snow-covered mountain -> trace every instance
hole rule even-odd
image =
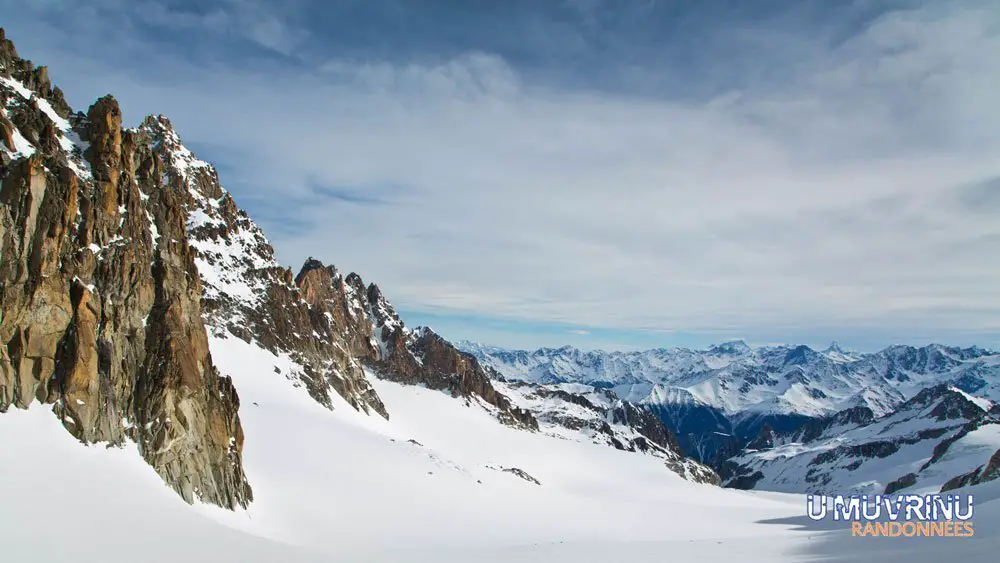
[[[545,389],[507,388],[472,356],[462,353],[428,327],[408,328],[376,284],[365,284],[357,273],[345,274],[310,257],[296,275],[278,265],[265,235],[221,187],[213,166],[193,158],[164,117],[147,118],[140,129],[149,132],[177,180],[191,194],[187,226],[190,243],[197,251],[196,265],[203,284],[204,325],[215,338],[237,338],[289,359],[289,363],[275,371],[306,388],[317,402],[332,408],[335,393],[358,410],[391,420],[392,416],[371,384],[375,378],[440,390],[494,414],[500,422],[526,431],[556,434],[562,438],[589,441],[662,459],[665,466],[686,477],[703,482],[719,482],[713,471],[683,457],[671,432],[659,420],[622,399],[601,407],[606,440],[596,440],[587,428],[539,424],[538,414],[548,414],[551,403],[528,400]],[[588,400],[584,396],[562,391],[562,396],[579,404]]]
[[[654,413],[618,398],[611,392],[581,384],[563,384],[543,385],[520,382],[505,382],[495,381],[494,385],[521,407],[534,415],[544,433],[563,438],[578,439],[581,434],[596,443],[631,452],[639,452],[663,459],[677,473],[697,482],[718,483],[718,476],[706,467],[683,457],[674,435]]]
[[[986,350],[932,345],[922,347],[894,346],[870,355],[847,351],[835,344],[820,352],[805,346],[752,348],[741,342],[730,342],[704,350],[660,349],[641,352],[585,352],[569,347],[533,351],[511,351],[463,342],[458,345],[513,381],[545,382],[549,385],[591,389],[633,402],[654,413],[677,432],[683,451],[718,468],[726,486],[792,492],[878,492],[917,489],[928,490],[994,478],[1000,461],[996,400],[1000,391],[1000,355]]]
[[[647,404],[673,404],[686,403],[710,406],[729,416],[745,413],[794,414],[813,417],[829,414],[854,406],[866,406],[878,415],[886,414],[922,388],[945,382],[956,382],[985,396],[1000,397],[1000,354],[974,347],[965,349],[934,344],[922,347],[895,346],[870,354],[843,351],[836,343],[820,352],[803,345],[752,348],[740,340],[698,350],[680,348],[627,352],[584,351],[568,346],[556,349],[544,348],[533,351],[509,350],[462,341],[457,345],[510,379],[542,383],[580,383],[614,389],[619,396]]]
[[[924,388],[948,383],[984,398],[1000,399],[1000,354],[978,348],[959,348],[934,344],[922,347],[894,346],[869,354],[846,351],[835,344],[820,352],[806,346],[778,346],[753,348],[739,341],[724,343],[702,351],[681,348],[628,352],[583,351],[570,347],[538,349],[534,351],[509,350],[462,341],[457,345],[511,380],[545,383],[579,383],[612,390],[621,398],[653,410],[677,433],[683,448],[690,456],[714,464],[754,437],[765,423],[779,430],[791,430],[809,421],[854,407],[869,408],[877,418],[889,414]]]
[[[923,390],[890,414],[876,419],[868,408],[856,407],[810,423],[794,432],[778,433],[766,427],[748,448],[723,464],[723,472],[728,486],[784,491],[827,493],[891,493],[899,491],[938,492],[965,484],[995,479],[1000,471],[1000,408],[990,401],[975,397],[953,386],[940,385]]]

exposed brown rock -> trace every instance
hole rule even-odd
[[[13,137],[15,127],[11,121],[4,115],[0,114],[0,140],[7,149],[11,151],[15,149]]]
[[[15,127],[34,147],[35,155],[2,162],[0,175],[0,412],[10,407],[25,408],[35,400],[51,404],[69,432],[82,441],[121,444],[127,437],[136,441],[144,458],[189,502],[196,498],[228,507],[247,504],[253,498],[241,467],[242,434],[237,413],[238,399],[230,381],[220,378],[212,364],[201,316],[201,288],[185,229],[185,196],[163,180],[164,163],[144,136],[121,129],[121,111],[113,97],[102,98],[89,109],[86,119],[73,115],[77,134],[89,143],[85,162],[93,176],[81,177],[70,168],[52,120],[40,110],[38,98],[46,98],[59,114],[71,115],[60,93],[50,83],[47,71],[18,58],[12,44],[0,33],[0,74],[21,81],[37,97],[16,103],[10,121],[0,120],[3,144],[10,150]],[[162,234],[163,242],[156,246],[150,235],[154,227]]]
[[[533,415],[511,404],[510,400],[494,388],[486,371],[473,356],[459,351],[450,343],[429,329],[423,328],[407,334],[401,325],[397,328],[389,329],[383,325],[383,339],[386,343],[386,354],[376,362],[377,372],[386,379],[411,384],[421,384],[433,389],[448,390],[453,396],[476,397],[497,408],[500,420],[508,424],[521,426],[534,430],[538,430],[538,424]]]
[[[308,304],[311,315],[322,328],[321,333],[332,339],[333,345],[346,350],[379,377],[401,383],[425,386],[432,389],[444,390],[456,397],[477,398],[497,409],[498,418],[505,423],[537,430],[537,422],[531,414],[512,405],[508,398],[497,392],[490,382],[489,375],[473,356],[463,353],[429,329],[408,330],[376,284],[366,286],[356,272],[343,277],[335,268],[310,257],[305,263],[295,279],[301,298]]]

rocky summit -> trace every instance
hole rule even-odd
[[[199,500],[228,508],[247,507],[254,497],[243,467],[244,430],[241,425],[238,389],[214,367],[209,337],[235,338],[287,359],[294,370],[275,369],[274,377],[289,379],[325,407],[334,408],[334,394],[362,413],[387,419],[392,416],[373,386],[371,377],[441,391],[493,414],[502,423],[525,432],[555,432],[553,424],[539,423],[538,416],[550,417],[552,405],[526,399],[556,392],[542,388],[517,392],[503,385],[497,372],[425,327],[407,328],[378,286],[310,258],[297,273],[279,264],[265,235],[221,185],[216,169],[187,150],[166,116],[148,116],[134,129],[123,125],[120,104],[111,96],[100,98],[84,113],[73,111],[44,68],[22,59],[0,29],[0,318],[0,412],[37,403],[48,404],[69,433],[84,443],[136,444],[143,458],[188,502]],[[594,427],[610,446],[662,458],[666,468],[695,481],[718,482],[714,471],[683,458],[672,433],[649,414],[621,401],[589,409],[591,421],[576,427],[589,440]],[[563,389],[558,397],[578,406],[589,399]]]

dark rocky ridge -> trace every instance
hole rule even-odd
[[[539,427],[531,414],[516,407],[490,383],[490,376],[474,357],[459,351],[450,343],[425,326],[409,331],[376,284],[365,286],[359,275],[352,273],[344,277],[332,266],[326,266],[317,260],[309,258],[295,279],[300,294],[309,307],[310,313],[321,326],[327,319],[330,333],[337,337],[353,358],[357,358],[379,377],[400,383],[424,385],[429,388],[446,391],[457,397],[476,397],[495,408],[501,421],[535,430]]]
[[[353,347],[343,345],[345,327],[337,327],[305,300],[290,270],[282,267],[275,261],[272,248],[263,234],[244,211],[237,207],[230,194],[222,189],[215,168],[189,157],[167,118],[160,116],[146,119],[140,128],[156,139],[157,150],[176,163],[169,173],[187,186],[187,190],[198,197],[191,198],[189,210],[197,212],[199,220],[188,223],[188,234],[198,253],[199,274],[207,281],[203,298],[205,324],[217,335],[231,335],[256,344],[273,353],[286,353],[305,370],[300,379],[314,398],[329,409],[332,405],[330,391],[336,392],[357,409],[387,416],[385,408],[365,377],[360,364],[352,353]],[[225,283],[237,283],[248,291],[242,294],[230,290]]]

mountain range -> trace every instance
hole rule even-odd
[[[922,347],[892,346],[875,353],[864,354],[842,350],[836,343],[821,352],[804,345],[775,346],[752,348],[740,340],[697,350],[680,348],[627,352],[584,351],[568,346],[556,349],[544,348],[533,351],[509,350],[462,341],[457,345],[509,378],[538,383],[581,383],[614,390],[617,395],[651,405],[684,404],[708,406],[727,416],[754,414],[817,417],[855,406],[866,406],[878,415],[886,414],[925,386],[952,381],[970,391],[1000,398],[1000,353],[975,347],[961,348],[934,344]]]
[[[681,348],[628,352],[582,351],[573,347],[509,350],[462,341],[457,345],[510,380],[549,385],[587,386],[602,390],[656,414],[677,436],[680,448],[687,455],[719,470],[728,486],[766,488],[770,490],[821,492],[840,489],[872,491],[901,488],[895,481],[928,474],[939,489],[949,480],[983,467],[982,474],[992,474],[1000,458],[991,461],[991,455],[1000,449],[1000,440],[993,439],[1000,396],[1000,354],[976,347],[964,348],[933,344],[921,347],[893,346],[871,354],[848,351],[835,344],[820,352],[802,344],[753,348],[738,340],[699,350]],[[972,452],[948,474],[928,470],[933,448],[947,449],[960,433],[966,442],[985,436],[984,450]],[[892,460],[876,478],[866,474],[859,461],[889,457],[889,450],[914,444]],[[942,418],[937,403],[959,404]],[[964,447],[963,442],[951,447],[951,456]],[[880,450],[881,442],[893,443]]]

